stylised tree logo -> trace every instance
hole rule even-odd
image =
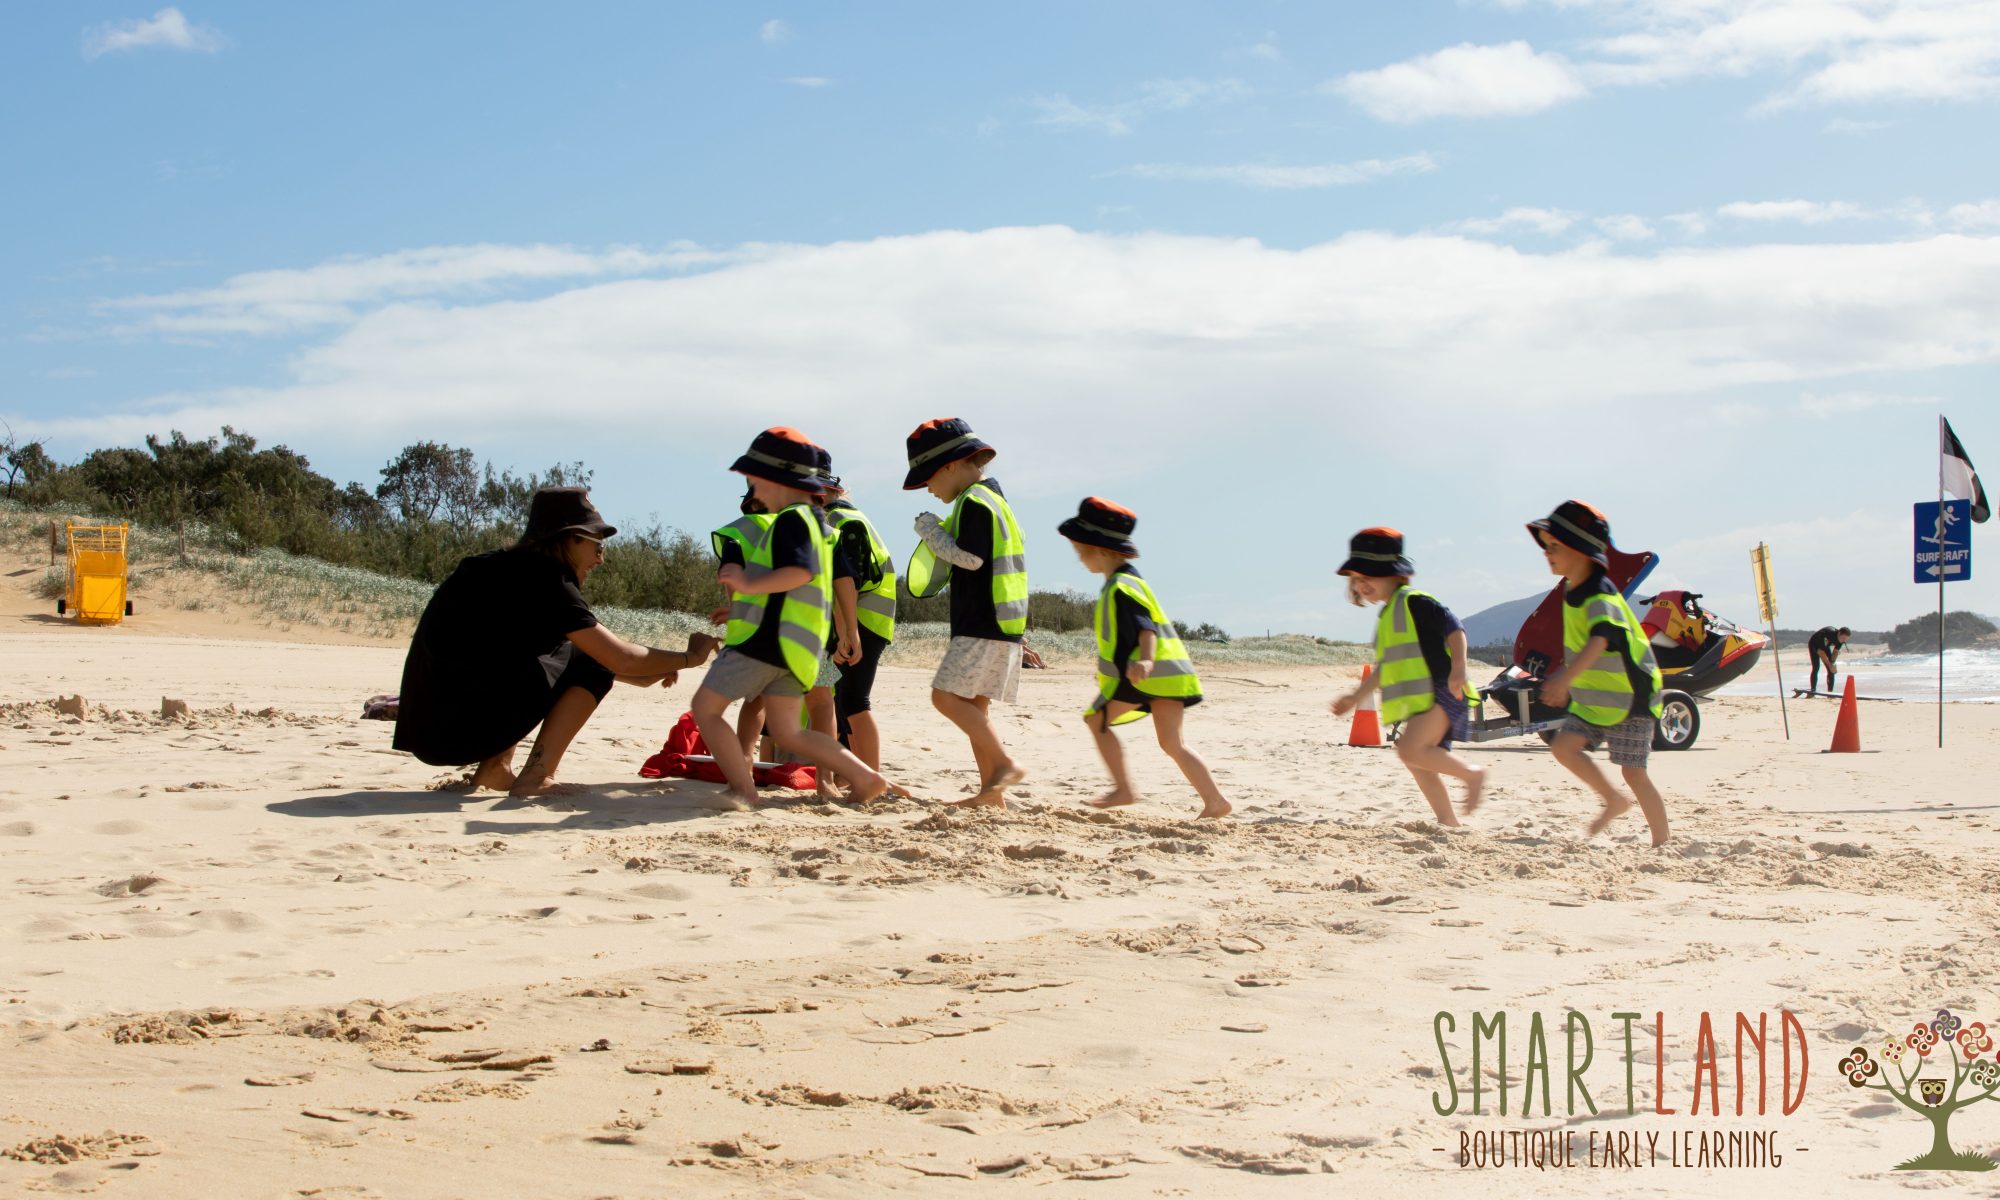
[[[2000,1098],[2000,1054],[1990,1059],[1981,1057],[1994,1052],[1995,1041],[1984,1022],[1965,1023],[1948,1009],[1940,1009],[1931,1022],[1916,1024],[1908,1035],[1888,1037],[1880,1047],[1881,1058],[1895,1070],[1885,1070],[1860,1046],[1837,1064],[1853,1087],[1887,1091],[1897,1101],[1932,1123],[1934,1141],[1928,1153],[1897,1165],[1898,1170],[1992,1171],[1998,1164],[1984,1154],[1956,1152],[1949,1143],[1947,1128],[1953,1114],[1975,1103]],[[1950,1078],[1924,1077],[1923,1072],[1934,1054],[1950,1067]],[[1967,1085],[1973,1090],[1960,1095]]]

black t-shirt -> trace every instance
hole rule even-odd
[[[981,566],[975,569],[954,567],[949,590],[951,636],[1015,642],[1023,641],[1022,635],[1001,632],[992,591],[993,559],[1001,517],[992,507],[975,497],[966,500],[959,510],[960,516],[954,539],[960,549],[981,559]],[[1004,494],[996,480],[986,479],[981,484],[1004,498]]]
[[[1816,655],[1823,654],[1829,658],[1837,658],[1841,648],[1836,627],[1824,627],[1812,634],[1809,640],[1809,651]]]
[[[1598,619],[1587,630],[1589,636],[1603,636],[1607,643],[1606,655],[1617,655],[1622,659],[1634,696],[1634,706],[1630,711],[1635,714],[1650,711],[1652,697],[1652,680],[1650,672],[1644,669],[1641,654],[1644,648],[1630,648],[1624,629],[1609,620]],[[1580,608],[1596,595],[1622,596],[1603,569],[1599,567],[1584,584],[1565,590],[1565,604]]]
[[[768,531],[772,551],[771,570],[795,566],[812,570],[816,563],[815,546],[822,543],[823,535],[816,513],[810,516],[798,509],[787,509],[779,514]],[[779,635],[784,592],[768,595],[760,627],[747,639],[732,648],[750,657],[773,666],[785,666]]]
[[[548,695],[577,651],[567,635],[598,625],[569,567],[544,555],[506,548],[465,558],[437,589],[420,618],[404,667],[394,745],[431,761],[462,752],[462,743],[486,735],[495,724],[494,714],[545,710]],[[451,761],[474,761],[501,748],[496,746],[483,753]]]
[[[1463,628],[1461,623],[1450,610],[1429,595],[1412,595],[1407,602],[1408,611],[1434,687],[1443,688],[1450,677],[1451,661],[1447,640],[1450,634]]]

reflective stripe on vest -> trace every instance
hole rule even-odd
[[[828,506],[827,515],[836,530],[850,523],[858,524],[866,533],[874,566],[881,572],[881,578],[875,585],[858,591],[856,619],[861,627],[875,633],[886,641],[892,641],[894,637],[897,595],[897,579],[894,561],[872,524],[865,515],[853,507],[844,504],[839,507]]]
[[[1146,680],[1130,684],[1142,694],[1151,698],[1182,700],[1200,694],[1199,679],[1183,643],[1148,584],[1138,574],[1123,570],[1112,573],[1098,597],[1093,623],[1097,646],[1099,696],[1088,712],[1103,710],[1110,702],[1121,680],[1130,683],[1115,661],[1117,632],[1115,597],[1121,592],[1138,602],[1156,628],[1153,667]],[[1113,726],[1137,720],[1147,715],[1144,709],[1135,709],[1110,721]]]
[[[1623,632],[1628,654],[1636,647],[1640,657],[1635,664],[1651,676],[1650,714],[1657,718],[1661,712],[1662,678],[1647,637],[1622,594],[1599,594],[1590,596],[1583,605],[1563,604],[1565,655],[1572,660],[1587,646],[1593,625],[1608,621]],[[1596,726],[1617,725],[1632,716],[1635,693],[1627,668],[1627,657],[1614,649],[1607,649],[1590,668],[1571,679],[1568,712]]]
[[[1379,695],[1380,719],[1393,724],[1405,721],[1433,707],[1439,682],[1433,679],[1407,606],[1412,598],[1421,597],[1436,601],[1434,596],[1406,585],[1385,603],[1377,624],[1375,648]],[[1478,699],[1478,692],[1468,680],[1463,697],[1469,703]]]
[[[996,525],[992,560],[992,596],[999,628],[1004,635],[1019,636],[1025,632],[1028,612],[1028,586],[1024,540],[1015,516],[1004,498],[981,482],[961,493],[941,528],[956,542],[962,513],[968,500],[976,499],[992,513]],[[937,595],[949,585],[952,567],[938,559],[927,543],[920,542],[910,560],[906,584],[913,596],[921,598]]]
[[[769,573],[773,568],[773,533],[779,520],[795,511],[807,523],[812,579],[783,593],[735,597],[725,638],[727,646],[738,646],[759,631],[772,599],[781,597],[779,641],[786,668],[808,690],[818,678],[820,661],[831,630],[831,582],[827,532],[818,510],[800,502],[781,511],[746,550],[746,571],[753,580]]]

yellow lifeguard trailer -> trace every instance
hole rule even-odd
[[[128,571],[127,543],[129,527],[125,522],[114,525],[87,525],[67,522],[68,577],[65,596],[57,601],[57,614],[72,613],[80,624],[117,624],[133,612],[132,604],[127,597]]]

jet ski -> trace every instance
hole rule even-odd
[[[1667,686],[1703,697],[1747,674],[1756,664],[1769,640],[1762,633],[1743,629],[1700,605],[1700,594],[1672,589],[1632,604],[1651,640],[1655,657]]]

